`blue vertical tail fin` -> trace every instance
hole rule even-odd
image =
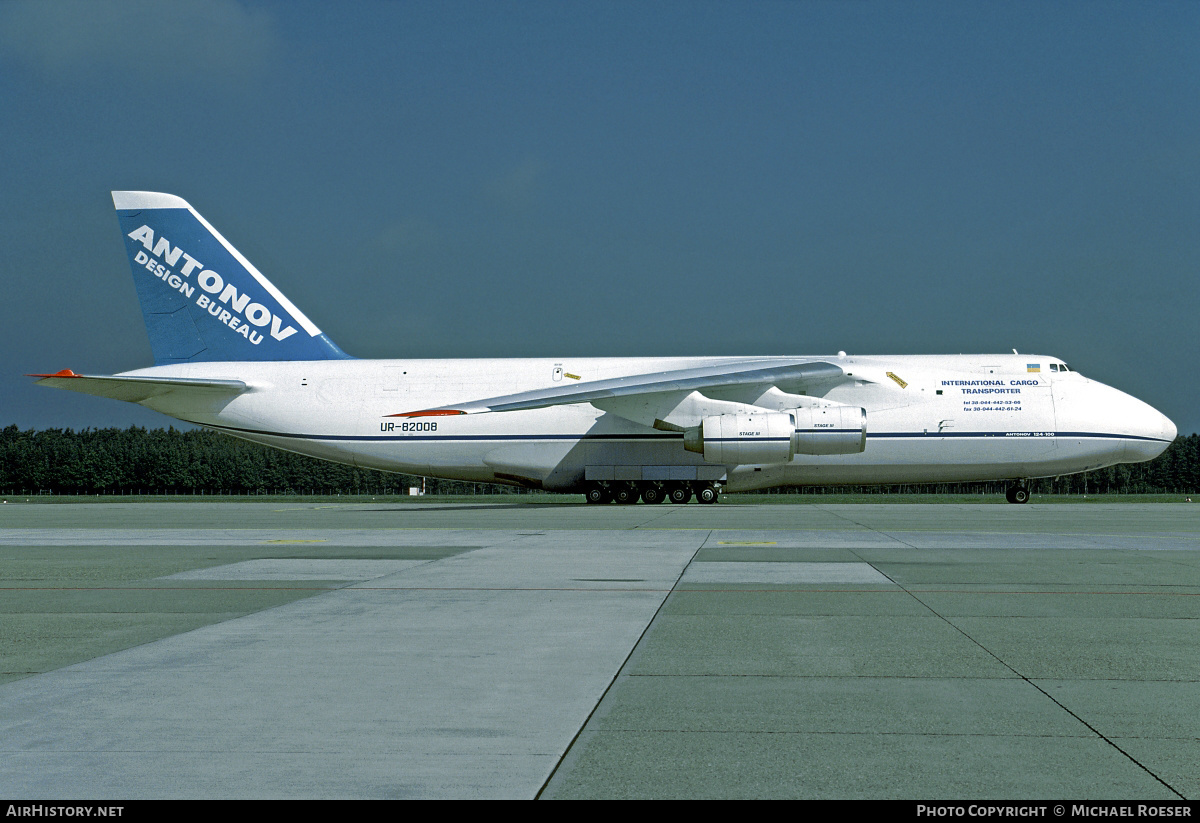
[[[213,361],[245,361],[346,359],[347,355],[321,331],[183,199],[164,193],[117,191],[112,192],[156,364]]]

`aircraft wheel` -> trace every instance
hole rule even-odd
[[[1022,485],[1015,485],[1008,488],[1006,492],[1006,498],[1009,503],[1018,504],[1024,504],[1028,502],[1030,494],[1027,488]]]
[[[696,494],[697,501],[703,504],[711,504],[717,502],[718,493],[716,488],[708,484],[697,487]]]
[[[665,496],[662,489],[658,485],[652,484],[648,484],[641,490],[641,501],[647,504],[653,504],[663,502]]]
[[[639,496],[636,488],[630,483],[620,483],[612,491],[614,501],[619,504],[632,504],[637,502]]]
[[[612,495],[607,488],[597,483],[588,487],[585,492],[585,498],[588,503],[593,504],[602,504],[612,502]]]
[[[692,490],[686,486],[675,486],[669,490],[668,495],[671,502],[677,504],[685,504],[689,502],[692,497]]]

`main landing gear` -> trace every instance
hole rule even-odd
[[[1028,502],[1030,495],[1028,490],[1024,482],[1017,482],[1010,486],[1006,491],[1006,498],[1009,503],[1018,504],[1024,504]]]
[[[695,496],[699,503],[709,504],[717,502],[719,491],[715,484],[705,482],[691,483],[682,482],[666,483],[624,481],[608,482],[594,481],[587,484],[584,491],[585,498],[588,503],[599,504],[613,502],[621,504],[633,504],[640,500],[648,505],[668,501],[677,504],[685,504]]]

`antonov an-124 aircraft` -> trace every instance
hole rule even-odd
[[[1156,409],[1131,396],[1080,374],[1048,355],[813,356],[383,360],[355,359],[344,352],[181,197],[160,193],[122,191],[112,193],[156,365],[112,375],[81,375],[68,370],[40,377],[39,384],[133,402],[187,422],[285,450],[373,469],[584,494],[591,503],[716,501],[719,490],[734,492],[779,486],[1007,480],[1009,501],[1028,501],[1027,480],[1153,459],[1176,437],[1176,426]]]

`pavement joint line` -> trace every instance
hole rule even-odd
[[[759,730],[697,729],[613,728],[609,727],[593,732],[597,734],[617,733],[694,734],[727,735],[758,735],[848,737],[900,737],[923,738],[976,738],[993,739],[997,738],[1066,740],[1097,740],[1097,735],[1071,734],[1032,734],[952,732],[835,731],[805,730]],[[1166,738],[1189,740],[1194,738]]]
[[[573,592],[596,593],[623,592],[665,592],[669,594],[673,589],[660,588],[618,587],[474,587],[452,586],[431,587],[399,586],[375,586],[355,585],[351,584],[351,588],[355,591],[479,591],[502,592]]]
[[[877,589],[814,588],[790,586],[783,584],[769,588],[714,588],[703,583],[687,583],[686,586],[699,585],[705,588],[694,589],[674,587],[670,589],[655,588],[635,589],[639,591],[686,591],[690,593],[716,592],[753,593],[801,593],[874,594],[970,594],[974,596],[985,595],[1127,595],[1173,597],[1200,597],[1200,592],[1128,591],[1042,591],[1032,590],[1010,591],[976,591],[960,589],[906,589],[894,583],[895,588]],[[0,591],[37,592],[65,591],[260,591],[312,590],[321,592],[357,582],[338,579],[325,586],[231,586],[219,587],[190,585],[174,586],[112,586],[44,587],[40,586],[0,587]],[[594,587],[580,588],[540,587],[382,586],[355,585],[357,590],[402,591],[596,591],[603,590]],[[1194,620],[1200,617],[1180,616],[1176,617],[1139,618],[1161,620]],[[1014,615],[1008,619],[1047,619],[1038,615]],[[602,589],[620,591],[625,589]]]
[[[618,680],[635,652],[656,620],[685,573],[712,534],[711,529],[707,536],[699,542],[688,561],[681,568],[672,588],[663,598],[658,607],[650,618],[609,681],[599,698],[580,724],[569,742],[555,762],[554,766],[535,794],[534,799],[540,799],[561,766],[566,760],[586,727]]]
[[[874,534],[880,535],[889,539],[893,540],[906,546],[911,549],[915,549],[919,548],[887,532],[882,531],[863,523],[857,521],[839,512],[828,512],[860,527]],[[895,531],[902,531],[900,530],[892,530]],[[852,548],[850,551],[853,552]]]
[[[1017,777],[1036,764],[1042,785],[1111,788],[1126,786],[1136,794],[1194,795],[1195,775],[1186,758],[1197,739],[1192,728],[1200,678],[1186,644],[1192,630],[1190,604],[1162,598],[1200,595],[1200,517],[1176,517],[1163,508],[1131,507],[1128,529],[1117,532],[1125,513],[1101,515],[1096,529],[1110,529],[1108,534],[1091,530],[1092,512],[1041,513],[1033,518],[1003,505],[988,511],[972,507],[973,515],[960,516],[953,505],[908,517],[905,511],[879,511],[882,507],[847,508],[839,505],[790,512],[753,506],[738,514],[732,507],[635,507],[636,511],[591,511],[533,512],[526,518],[476,505],[474,514],[408,517],[402,513],[365,515],[328,505],[333,514],[311,511],[302,518],[274,518],[268,505],[235,529],[196,531],[213,542],[248,544],[228,553],[223,545],[180,552],[180,558],[227,562],[230,557],[357,560],[361,551],[341,549],[342,533],[371,546],[404,546],[400,555],[408,562],[446,563],[449,574],[405,579],[402,575],[363,581],[273,578],[230,581],[212,580],[189,585],[151,579],[163,569],[176,569],[167,545],[155,545],[149,566],[135,545],[123,545],[137,565],[87,565],[85,574],[25,574],[55,557],[54,545],[63,544],[92,529],[53,531],[57,527],[0,532],[0,547],[9,533],[9,542],[38,546],[40,536],[55,542],[26,561],[21,556],[27,548],[0,548],[0,554],[15,561],[10,578],[0,581],[0,600],[8,593],[18,613],[51,612],[63,604],[101,613],[126,614],[127,604],[144,601],[155,607],[183,594],[197,605],[297,601],[301,605],[347,587],[366,588],[367,594],[339,607],[313,606],[314,614],[335,615],[348,608],[355,614],[367,600],[384,608],[413,599],[412,614],[424,601],[449,603],[448,608],[492,608],[494,604],[512,604],[509,614],[516,614],[527,602],[552,603],[564,615],[589,610],[609,592],[614,604],[607,613],[621,619],[623,632],[599,665],[584,660],[585,652],[573,650],[575,637],[593,635],[596,624],[579,620],[578,635],[564,635],[564,644],[588,671],[587,697],[556,725],[550,744],[538,740],[535,767],[527,767],[513,746],[489,757],[508,758],[506,767],[523,774],[523,796],[574,796],[589,786],[616,787],[626,766],[632,781],[654,779],[638,768],[642,742],[622,742],[634,732],[656,731],[664,743],[644,742],[653,762],[672,755],[675,747],[728,752],[740,759],[742,745],[804,749],[844,741],[851,766],[870,763],[863,754],[872,746],[901,750],[910,746],[928,751],[921,755],[929,765],[945,761],[945,749],[982,757],[993,748],[1029,752],[1035,759],[1018,758],[993,775],[981,770],[979,778],[994,782]],[[876,675],[861,667],[797,665],[762,674],[752,666],[735,666],[728,672],[710,665],[705,645],[691,645],[706,638],[684,624],[677,635],[662,634],[681,608],[690,603],[698,607],[686,613],[700,632],[709,632],[715,618],[747,621],[747,635],[728,634],[730,658],[736,662],[760,653],[746,645],[746,638],[768,643],[780,635],[768,633],[765,615],[785,620],[814,618],[832,629],[855,620],[883,633],[878,642],[884,649],[922,620],[926,637],[936,638],[935,655],[915,666],[909,664],[912,653],[896,648],[899,665],[873,665]],[[720,558],[761,561],[758,555],[786,564],[836,560],[858,564],[878,575],[878,582],[863,585],[795,583],[748,585],[721,581],[693,586],[686,578],[705,562]],[[898,695],[911,701],[914,716],[887,723],[845,725],[837,720],[860,703],[836,703],[819,722],[789,702],[791,723],[773,722],[775,704],[748,701],[745,714],[729,715],[726,697],[752,698],[758,694],[820,696],[830,690],[857,693],[869,708],[886,710]],[[130,540],[148,544],[188,541],[188,530],[177,525],[193,518],[201,530],[233,518],[187,515],[184,519],[160,518],[152,511],[143,519],[176,522],[175,529],[150,532],[129,529]],[[413,724],[417,733],[446,743],[447,757],[460,738],[468,740],[453,752],[458,755],[475,745],[469,739],[486,737],[482,724],[453,722],[429,727]],[[93,755],[124,751],[146,752],[146,740],[119,728],[126,739],[113,738],[112,748],[67,729],[61,739],[65,750],[86,751]],[[313,738],[313,745],[296,744],[299,734],[249,742],[245,750],[319,754],[323,751],[351,751],[336,738]],[[996,723],[919,723],[931,696],[966,696],[954,716],[970,720],[984,710]],[[681,715],[681,722],[656,704],[663,694],[685,697],[694,692],[710,700],[714,723],[701,722],[707,715]],[[640,674],[663,652],[696,652],[688,674],[671,673],[669,667],[656,674]],[[53,671],[30,660],[13,660],[0,682],[6,684]],[[843,644],[856,646],[858,634],[836,631],[817,638],[823,653],[844,657]],[[255,541],[275,537],[327,537],[319,547],[264,547]],[[1112,660],[1070,655],[1072,646],[1086,652],[1086,645],[1070,643],[1078,625],[1102,656],[1111,648]],[[850,781],[853,786],[887,791],[891,777],[864,772]],[[1061,738],[1063,748],[1093,769],[1056,771],[1055,763],[1064,763],[1054,738]],[[494,737],[527,740],[528,712]],[[415,737],[411,753],[392,746],[387,753],[400,763],[422,754],[426,737]],[[475,574],[446,562],[465,551],[483,562]],[[428,712],[462,705],[457,693],[426,701]],[[522,627],[520,632],[499,627],[495,634],[519,644],[538,635]],[[65,559],[92,564],[97,547],[88,545],[78,552],[67,550]],[[911,786],[914,777],[901,761],[885,761],[897,769],[896,786]],[[541,550],[560,552],[572,562],[545,567],[539,560]],[[77,512],[62,523],[121,521],[124,515],[100,518]],[[715,544],[726,541],[763,543],[776,540],[784,544],[757,549]],[[721,528],[669,528],[678,520],[721,524]],[[1043,717],[1046,722],[1018,722],[1007,714],[1009,705],[1033,718]],[[638,698],[650,708],[647,714],[622,714]],[[41,683],[25,683],[31,701],[42,701]],[[861,594],[906,594],[906,599],[887,602]],[[930,769],[929,785],[944,786],[951,780]],[[591,557],[591,551],[611,546],[626,553]],[[229,746],[213,746],[198,738],[199,750],[229,752]],[[430,556],[415,549],[451,549],[458,554]],[[179,748],[179,738],[163,737],[164,751]],[[143,756],[132,765],[157,768],[154,758]],[[631,620],[620,603],[641,603]],[[1139,665],[1144,653],[1152,655],[1164,665]],[[327,517],[326,523],[345,523],[336,530],[313,527]],[[630,527],[641,531],[667,531],[667,535],[631,535]],[[221,733],[236,741],[238,727],[232,723]],[[419,646],[402,642],[401,632],[386,631],[397,636],[396,649]],[[1152,530],[1172,527],[1191,530],[1186,535]],[[258,664],[253,653],[245,655],[246,672]],[[254,525],[284,523],[279,529],[255,530]],[[535,532],[528,527],[547,522],[559,525]],[[791,519],[810,521],[808,527],[788,527]],[[46,783],[33,764],[30,781]],[[472,518],[485,525],[479,529],[462,528]],[[1062,620],[1068,632],[1060,638],[1054,622]],[[891,630],[886,627],[898,610],[902,619]],[[575,591],[592,592],[591,596],[560,598]],[[371,694],[362,703],[369,710],[377,710]],[[588,552],[588,562],[576,566],[574,558]],[[1087,782],[1089,777],[1112,777],[1112,782]],[[962,541],[956,540],[955,520],[962,524]],[[364,520],[378,525],[367,530],[355,526]],[[1139,600],[1103,596],[1134,593]],[[850,522],[846,516],[874,524],[875,528]],[[684,570],[672,586],[670,575],[682,566]],[[65,675],[60,678],[67,685],[83,679]],[[596,763],[614,767],[612,772],[595,770]],[[781,775],[778,787],[789,785],[790,775]],[[477,541],[466,536],[477,532],[488,537]],[[925,608],[904,605],[910,597]],[[601,744],[603,731],[617,731]],[[412,528],[395,528],[396,521],[407,522]],[[349,730],[347,739],[356,740],[357,728]],[[642,550],[654,547],[656,554],[643,556]],[[774,524],[775,528],[754,528],[759,523]],[[665,625],[651,632],[660,616]],[[1066,527],[1070,532],[1055,533],[1055,526]],[[14,750],[14,739],[0,749]],[[675,783],[689,786],[684,774]],[[1025,531],[1047,525],[1046,532]],[[513,785],[510,780],[497,783],[502,788]],[[63,769],[62,779],[76,780]],[[77,711],[68,701],[63,711]],[[459,711],[454,720],[472,715]],[[1163,557],[1162,549],[1179,549]],[[1063,665],[1054,664],[1064,650]],[[25,518],[43,524],[41,516]],[[420,525],[441,522],[443,528]],[[173,711],[169,706],[161,714],[169,717]],[[16,758],[5,752],[0,760]],[[815,743],[800,742],[808,735]],[[625,726],[653,726],[650,730]],[[495,569],[507,572],[498,579]]]
[[[743,674],[737,673],[673,673],[642,672],[626,675],[630,678],[673,678],[677,679],[692,678],[768,679],[823,680],[907,680],[920,681],[965,680],[985,682],[995,681],[1002,682],[1024,679],[1015,673],[1013,677],[1005,677],[970,675],[950,675],[944,674],[930,675],[848,674],[840,675],[826,674],[764,673]],[[1043,677],[1037,679],[1043,682],[1086,682],[1137,683],[1146,682],[1176,684],[1200,682],[1195,680],[1163,679],[1143,679],[1131,680],[1109,677],[1082,677],[1060,678]],[[1196,740],[1195,736],[1186,736],[1178,739]],[[1134,739],[1134,735],[1123,735],[1120,737]]]
[[[141,587],[137,586],[115,587],[106,586],[88,587],[2,587],[0,591],[47,592],[54,591],[115,591],[138,592],[160,591],[179,592],[202,591],[239,591],[243,592],[260,591],[328,591],[334,588],[338,588],[343,581],[338,580],[338,586],[240,586],[234,587],[226,586],[222,587],[202,586]]]
[[[929,604],[881,570],[875,569],[906,592],[925,608],[976,646],[1041,694],[1114,749],[1180,799],[1185,801],[1187,798],[1153,771],[1118,745],[1113,739],[1101,732],[1021,672],[947,617],[941,614]]]
[[[157,531],[192,533],[199,531],[218,534],[290,530],[299,528],[316,533],[328,531],[351,531],[363,533],[390,532],[456,532],[463,528],[428,526],[424,527],[296,527],[287,529],[253,528],[129,527],[122,532]],[[705,528],[654,526],[643,524],[633,524],[626,529],[562,527],[547,527],[547,533],[589,531],[606,532],[627,530],[733,532],[742,531],[773,532],[823,532],[831,529],[815,526],[735,528]],[[1123,536],[1124,532],[1100,533],[1032,531],[1028,532],[1011,532],[972,530],[973,535],[1100,539]],[[883,531],[865,524],[850,522],[866,531],[903,542],[897,534],[955,535],[959,533],[953,529],[893,529]],[[19,536],[12,532],[53,530],[65,532],[94,533],[97,529],[77,527],[34,526],[17,528],[0,528],[0,539],[14,539]],[[1168,540],[1200,542],[1200,536],[1173,532],[1141,535],[1145,541]],[[1103,544],[1097,544],[1097,549],[1111,549]],[[669,509],[662,517],[672,514]]]
[[[669,508],[659,514],[660,515],[647,522],[652,523],[669,516],[674,512]],[[648,528],[648,523],[640,523],[631,526],[629,530],[636,530]]]

